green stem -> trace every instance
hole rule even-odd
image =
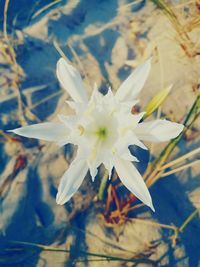
[[[166,4],[165,3],[164,1],[160,0],[151,0],[154,4],[164,12],[165,12],[165,13],[173,23],[178,23],[177,18],[175,14],[171,8]]]
[[[188,114],[183,124],[185,125],[185,127],[181,134],[170,142],[166,147],[161,154],[162,160],[163,161],[165,161],[169,156],[175,147],[180,141],[183,136],[187,131],[194,123],[200,114],[200,113],[197,113],[197,112],[200,107],[200,95],[198,95]],[[194,114],[194,116],[192,120],[191,119]]]
[[[187,131],[189,129],[193,126],[194,122],[196,121],[200,114],[199,110],[200,106],[200,93],[196,98],[183,124],[185,125],[185,127],[183,131],[179,134],[179,136],[169,142],[168,144],[163,150],[160,155],[155,161],[155,162],[148,167],[144,175],[144,177],[148,177],[148,181],[150,179],[158,173],[160,168],[166,161],[176,146],[180,141],[184,135]],[[162,174],[162,172],[159,173]]]
[[[190,221],[200,212],[200,208],[198,208],[193,212],[192,212],[184,222],[178,229],[179,232],[183,232],[183,231]]]
[[[88,252],[79,250],[79,253],[85,255],[90,256],[103,258],[108,260],[109,261],[121,261],[125,262],[142,263],[155,263],[154,261],[147,259],[130,259],[118,257],[103,254]],[[60,252],[69,253],[72,251],[62,248],[57,248],[49,246],[47,246],[39,244],[28,242],[14,241],[10,241],[10,243],[12,243],[20,245],[24,245],[41,249],[42,250],[47,251]]]
[[[102,201],[105,199],[107,190],[107,187],[109,183],[108,176],[108,171],[106,170],[102,178],[99,189],[98,194],[98,198],[101,202]]]

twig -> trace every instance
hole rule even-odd
[[[82,251],[80,249],[79,253],[85,255],[90,256],[107,259],[107,260],[112,261],[132,262],[135,263],[155,263],[154,261],[147,259],[130,259],[113,256],[97,253]],[[70,253],[73,251],[62,248],[59,248],[48,246],[43,245],[29,242],[13,241],[8,241],[11,243],[15,244],[28,246],[38,248],[44,251],[61,252],[66,253]]]
[[[200,160],[195,160],[197,161],[194,161],[190,163],[186,164],[182,166],[172,170],[164,173],[164,174],[161,175],[161,177],[165,177],[170,175],[181,171],[188,168],[193,166],[199,163],[200,163]]]
[[[143,223],[149,225],[150,225],[161,228],[170,229],[175,231],[177,228],[176,226],[172,225],[163,224],[151,221],[147,221],[143,219],[133,218],[129,219],[132,221]]]
[[[200,152],[200,147],[196,149],[195,149],[192,151],[172,161],[164,165],[159,169],[162,170],[163,170],[179,163],[182,161],[183,161],[189,158],[194,156],[196,154]]]
[[[50,95],[42,99],[29,107],[31,110],[36,108],[38,106],[44,103],[45,102],[46,102],[53,98],[62,94],[62,91],[58,91],[58,92],[53,93]]]
[[[176,146],[180,141],[189,128],[190,129],[199,116],[200,114],[199,110],[200,108],[200,94],[199,94],[196,99],[191,108],[184,122],[185,127],[181,133],[180,132],[179,136],[169,142],[168,144],[163,150],[160,155],[155,161],[155,162],[148,167],[144,175],[144,179],[146,179],[146,182],[148,186],[149,187],[158,180],[161,175],[163,174],[163,170],[160,171],[160,169],[164,164]]]
[[[43,7],[36,12],[32,17],[32,19],[36,18],[38,16],[43,12],[54,5],[62,1],[63,0],[56,0],[52,2]]]
[[[190,221],[200,212],[200,208],[198,208],[193,212],[191,213],[183,223],[178,229],[179,232],[183,232],[183,231]]]
[[[5,40],[8,41],[7,28],[7,13],[9,4],[9,0],[5,0],[4,10],[4,14],[3,27],[3,31]]]
[[[173,10],[170,6],[165,3],[165,1],[161,0],[151,0],[168,18],[169,20],[172,24],[174,28],[177,33],[179,38],[179,42],[180,46],[188,57],[191,58],[197,54],[197,53],[194,48],[195,46],[195,45],[191,40],[187,32],[185,31],[184,30],[183,26],[182,26]]]
[[[84,67],[79,57],[73,47],[69,42],[67,45],[67,46],[69,49],[72,55],[75,59],[80,68],[81,69],[85,79],[87,80],[87,85],[90,86],[90,81],[86,72],[85,71]]]
[[[13,69],[16,75],[12,82],[13,86],[16,90],[17,95],[18,103],[19,121],[20,120],[22,125],[26,125],[26,121],[23,112],[23,106],[20,92],[19,87],[18,85],[20,80],[20,76],[23,76],[23,72],[22,68],[18,65],[16,59],[16,55],[13,47],[12,46],[8,37],[7,30],[7,17],[9,2],[9,0],[5,0],[4,11],[3,31],[4,35],[5,42],[6,42],[9,53],[3,50],[5,50],[5,47],[2,46],[3,49],[2,50],[4,55]]]
[[[67,57],[66,57],[64,53],[60,47],[57,41],[55,40],[54,39],[53,44],[54,46],[57,51],[60,55],[62,57],[69,63],[70,63],[70,62]]]
[[[187,5],[193,4],[197,1],[196,0],[193,0],[179,4],[175,5],[172,6],[175,8],[181,8],[186,6]]]

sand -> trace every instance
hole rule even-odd
[[[153,54],[152,70],[140,96],[139,108],[143,108],[156,93],[166,86],[173,84],[172,92],[161,107],[161,117],[182,122],[185,116],[195,99],[199,82],[200,58],[199,54],[188,55],[180,44],[181,40],[168,18],[149,1],[142,1],[133,5],[128,1],[123,0],[97,1],[81,0],[61,1],[42,12],[41,9],[51,1],[27,1],[19,0],[20,4],[10,0],[8,12],[8,30],[10,41],[14,47],[17,62],[23,70],[19,84],[20,97],[23,103],[23,121],[19,108],[16,87],[11,83],[16,77],[16,70],[10,66],[4,56],[0,53],[0,81],[1,85],[0,96],[0,126],[3,131],[22,125],[45,121],[56,121],[58,112],[68,114],[72,112],[65,102],[70,96],[59,86],[55,72],[56,63],[60,56],[54,47],[55,41],[79,70],[90,94],[95,81],[103,93],[109,85],[115,92],[120,84],[136,66]],[[53,144],[22,138],[14,142],[10,142],[0,135],[0,182],[1,194],[0,227],[1,231],[0,242],[0,266],[43,266],[56,267],[72,266],[105,267],[136,266],[122,261],[89,261],[89,257],[84,257],[83,261],[79,263],[81,251],[88,251],[125,258],[136,257],[153,261],[138,264],[138,266],[183,266],[200,267],[199,251],[200,247],[200,223],[198,215],[193,219],[179,238],[174,248],[169,237],[174,231],[131,220],[120,225],[107,226],[101,215],[105,209],[105,205],[96,201],[101,174],[93,184],[88,175],[80,189],[66,206],[58,206],[55,201],[56,192],[61,177],[76,154],[71,144],[62,149]],[[180,226],[187,217],[196,207],[200,207],[199,196],[200,192],[199,165],[159,180],[150,190],[157,213],[153,213],[147,208],[137,209],[130,218],[140,218],[159,223]],[[200,143],[198,134],[199,122],[197,120],[187,140],[183,140],[170,158],[175,158],[198,147]],[[41,251],[37,249],[21,247],[21,251],[3,250],[20,246],[8,244],[8,240],[23,241],[71,249],[71,253]],[[189,4],[184,7],[174,7],[185,1],[171,1],[182,25],[187,25],[200,14],[194,4]],[[200,27],[196,26],[188,30],[190,40],[198,51]],[[153,145],[147,144],[151,149],[152,154],[156,157],[166,144]],[[138,167],[144,171],[150,155],[146,155]],[[13,171],[18,161],[22,163],[18,171]],[[3,11],[4,1],[0,5],[0,10]],[[5,43],[1,31],[1,43]],[[0,20],[4,20],[1,12]]]

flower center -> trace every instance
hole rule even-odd
[[[100,129],[99,127],[95,133],[97,135],[98,139],[102,140],[103,142],[108,136],[108,132],[106,127],[100,127]]]

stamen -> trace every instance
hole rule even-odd
[[[78,129],[80,133],[80,135],[84,135],[83,134],[85,130],[83,126],[82,125],[78,125]]]

